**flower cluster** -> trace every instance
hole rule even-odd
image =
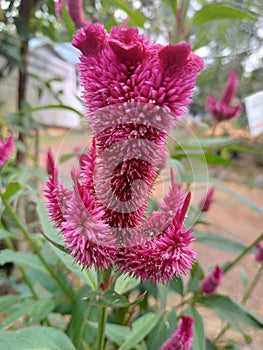
[[[223,276],[223,270],[218,266],[216,266],[201,282],[201,288],[204,293],[209,295],[214,294],[216,290],[220,284],[222,280]]]
[[[181,318],[181,322],[178,328],[172,335],[162,346],[159,350],[190,350],[192,346],[193,342],[194,336],[193,328],[194,318],[187,316],[182,316]]]
[[[14,140],[12,135],[11,135],[5,140],[0,139],[0,167],[2,167],[9,159],[12,155],[15,149]]]
[[[50,175],[46,193],[49,213],[56,226],[61,229],[68,250],[75,259],[85,267],[93,265],[99,270],[114,265],[120,270],[143,280],[150,278],[154,281],[168,282],[177,274],[186,273],[190,268],[196,253],[188,247],[194,239],[183,224],[191,196],[185,195],[181,187],[175,182],[171,172],[171,188],[159,205],[159,209],[147,217],[146,212],[149,194],[161,168],[165,165],[167,154],[165,143],[170,128],[186,110],[194,86],[195,80],[203,66],[202,60],[191,52],[189,44],[182,44],[165,46],[152,44],[134,28],[114,27],[108,35],[103,26],[97,23],[80,29],[75,36],[73,43],[81,52],[79,68],[84,100],[88,109],[88,115],[93,135],[93,142],[88,152],[80,157],[80,170],[72,175],[74,185],[72,190],[66,189],[58,179],[58,173],[50,153],[48,165]]]
[[[225,121],[231,119],[240,115],[242,110],[242,103],[241,101],[235,106],[232,105],[233,100],[236,96],[238,85],[238,81],[237,76],[233,68],[230,72],[229,76],[223,91],[221,99],[218,102],[215,98],[213,94],[209,95],[207,99],[206,106],[206,110],[211,115],[213,119],[217,122]]]

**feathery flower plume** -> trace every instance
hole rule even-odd
[[[222,280],[223,276],[223,270],[218,266],[216,266],[200,283],[201,288],[203,292],[209,295],[214,294],[216,290],[220,284]]]
[[[0,137],[0,167],[2,167],[9,159],[12,155],[15,149],[14,140],[12,135],[10,135],[6,140],[2,140]]]
[[[242,103],[241,101],[235,106],[232,105],[233,100],[236,96],[238,85],[238,79],[236,74],[233,68],[230,72],[229,76],[223,91],[221,99],[218,102],[215,98],[213,94],[209,95],[207,99],[206,105],[206,109],[211,115],[213,119],[217,122],[228,120],[237,117],[241,114],[242,108]]]
[[[55,3],[55,7],[57,15],[62,22],[63,22],[63,15],[62,13],[63,1],[65,2],[67,12],[68,12],[76,28],[80,28],[81,27],[90,25],[93,21],[90,19],[85,19],[83,13],[83,2],[82,0],[57,0]]]
[[[184,316],[181,316],[181,322],[178,328],[172,335],[162,346],[159,350],[190,350],[193,343],[194,338],[194,334],[193,329],[194,318],[187,316],[182,315]]]
[[[263,242],[259,242],[256,246],[258,249],[257,253],[255,255],[255,260],[259,262],[259,263],[263,263]]]
[[[208,191],[204,198],[202,198],[198,205],[198,208],[201,210],[199,211],[205,212],[209,211],[210,208],[214,200],[215,187],[213,185]]]
[[[52,219],[60,229],[71,255],[85,267],[94,266],[99,269],[114,265],[120,270],[143,280],[151,278],[155,281],[167,282],[177,274],[185,273],[189,270],[196,255],[188,246],[195,239],[190,236],[191,230],[186,230],[183,223],[188,207],[190,199],[175,182],[173,172],[171,189],[159,206],[160,210],[147,218],[145,214],[149,194],[161,168],[165,165],[167,156],[166,141],[170,128],[185,111],[189,103],[195,80],[203,66],[202,60],[191,52],[189,44],[169,45],[165,47],[152,44],[134,28],[114,27],[108,35],[103,26],[97,23],[80,29],[75,36],[73,43],[81,52],[79,69],[85,103],[89,111],[88,115],[94,139],[91,147],[86,155],[80,155],[80,171],[72,176],[74,186],[73,190],[67,190],[57,177],[57,170],[49,159],[52,172],[47,185],[48,210]]]

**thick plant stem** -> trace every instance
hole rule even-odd
[[[105,339],[105,333],[107,317],[107,307],[101,306],[100,305],[98,312],[98,328],[97,335],[96,350],[102,350],[104,349]],[[111,274],[112,270],[111,268],[103,271],[100,287],[103,291],[107,290],[110,286],[111,280]]]
[[[11,206],[1,193],[1,195],[0,196],[10,216],[23,234],[30,246],[33,251],[38,257],[46,269],[57,283],[63,292],[64,292],[72,301],[74,297],[71,293],[66,287],[58,278],[52,268],[44,258],[40,252],[37,245],[35,243],[32,239],[28,231],[27,231],[17,215]]]
[[[249,246],[245,248],[241,254],[236,257],[233,261],[224,268],[224,274],[234,267],[250,250],[256,246],[256,244],[260,242],[263,238],[263,233],[261,233]]]
[[[98,328],[97,339],[96,350],[102,350],[104,349],[105,337],[105,333],[107,317],[107,309],[108,308],[100,306],[102,307],[99,307],[98,316]]]

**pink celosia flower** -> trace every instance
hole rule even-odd
[[[181,322],[178,328],[172,335],[162,346],[159,350],[190,350],[192,346],[194,338],[194,334],[193,329],[194,318],[187,316],[182,316],[181,318]]]
[[[109,35],[101,24],[97,23],[81,29],[77,32],[72,44],[81,51],[80,77],[84,90],[83,97],[89,110],[93,111],[111,104],[130,102],[137,102],[154,104],[174,113],[175,118],[186,112],[186,106],[191,102],[189,98],[193,90],[195,81],[200,71],[203,67],[203,61],[191,52],[189,43],[164,46],[150,44],[149,40],[140,34],[136,28],[113,27]]]
[[[68,12],[74,24],[77,28],[79,28],[83,26],[87,26],[91,24],[93,20],[90,20],[84,19],[83,12],[83,2],[82,0],[58,0],[55,2],[55,6],[56,12],[60,20],[63,21],[63,17],[62,12],[63,1],[65,2],[67,12]]]
[[[255,257],[256,261],[259,261],[257,262],[262,263],[263,261],[263,242],[259,242],[256,246],[258,249],[257,254],[256,252]]]
[[[14,140],[12,135],[11,135],[5,140],[0,139],[0,167],[2,167],[8,160],[12,155],[15,149]]]
[[[52,172],[47,185],[48,211],[56,226],[60,228],[69,251],[74,258],[85,267],[93,265],[99,269],[114,265],[120,270],[143,280],[151,278],[155,281],[168,282],[174,275],[187,272],[191,267],[192,261],[196,255],[188,246],[195,239],[190,236],[191,230],[185,230],[183,223],[190,200],[190,195],[185,197],[182,190],[175,182],[172,174],[172,187],[159,206],[160,211],[154,212],[148,219],[145,215],[149,194],[160,169],[164,166],[167,156],[165,143],[168,135],[169,129],[184,112],[194,86],[195,79],[203,67],[203,61],[191,52],[189,44],[171,45],[164,47],[160,45],[153,45],[134,28],[113,28],[109,36],[101,24],[96,24],[80,29],[75,37],[73,44],[81,50],[80,76],[84,91],[83,97],[89,110],[89,118],[94,138],[93,143],[87,154],[80,157],[80,168],[77,174],[72,175],[74,186],[73,190],[67,190],[57,178],[57,172],[50,158]]]
[[[208,191],[204,198],[203,197],[198,205],[199,209],[203,212],[208,212],[214,200],[215,187],[213,185]]]
[[[223,274],[223,270],[218,266],[216,266],[200,283],[202,291],[207,294],[210,295],[214,293],[216,293],[215,292],[222,280]]]
[[[236,95],[238,86],[238,80],[235,71],[232,69],[230,73],[221,98],[218,102],[212,94],[208,96],[206,104],[206,109],[211,115],[214,120],[218,122],[228,120],[237,117],[241,114],[242,108],[242,102],[240,101],[236,106],[232,106],[232,102]]]

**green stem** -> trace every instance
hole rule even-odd
[[[97,337],[96,350],[102,350],[104,349],[105,339],[105,333],[107,317],[107,307],[101,306],[100,305],[98,312],[98,326]],[[110,287],[112,269],[111,268],[107,270],[104,270],[102,274],[102,278],[100,286],[103,291],[107,290]]]
[[[263,270],[263,264],[262,264],[256,274],[254,278],[246,290],[241,300],[241,303],[244,305],[252,293],[257,284],[261,277]],[[229,323],[227,323],[221,330],[214,340],[215,343],[224,335],[229,328],[231,328],[231,324]]]
[[[35,243],[31,238],[29,232],[27,231],[17,215],[8,202],[4,197],[1,193],[0,196],[10,216],[23,234],[30,246],[33,251],[38,257],[44,266],[53,278],[57,283],[63,292],[73,301],[74,297],[70,291],[66,287],[58,278],[52,268],[44,258],[40,252],[37,245]]]
[[[233,261],[224,268],[224,274],[234,267],[250,250],[256,246],[256,244],[260,242],[263,238],[263,233],[261,233],[249,246],[245,248],[241,254],[236,257]]]
[[[248,299],[252,293],[257,284],[261,277],[263,270],[263,265],[262,263],[256,274],[254,278],[248,287],[243,296],[240,303],[245,304]]]
[[[107,309],[108,308],[100,306],[98,312],[98,328],[97,339],[96,350],[102,350],[104,349],[105,337],[105,333],[107,317]]]

